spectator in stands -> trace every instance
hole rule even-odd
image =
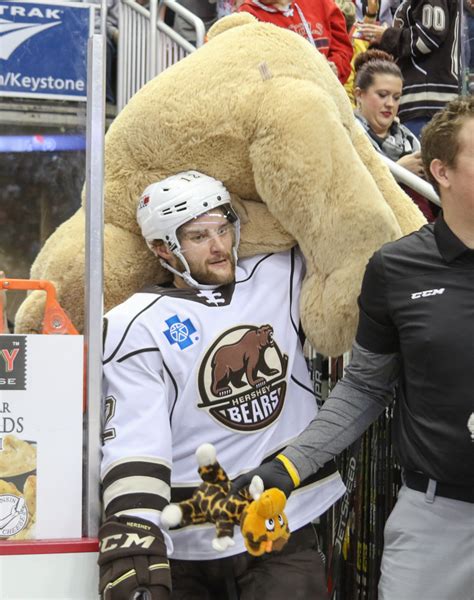
[[[356,16],[356,20],[359,22],[367,21],[378,22],[380,25],[391,26],[393,22],[393,14],[401,2],[401,0],[355,0]]]
[[[238,8],[236,0],[216,0],[216,14],[217,20],[232,13]],[[241,2],[239,2],[240,7]]]
[[[443,108],[446,103],[457,97],[459,80],[458,32],[458,23],[459,9],[457,0],[405,0],[395,14],[393,27],[389,27],[382,32],[376,25],[364,24],[363,31],[364,37],[395,57],[404,77],[404,84],[399,113],[401,121],[418,137],[422,128],[436,112]]]
[[[284,28],[290,29],[304,37],[311,43],[325,56],[334,72],[342,83],[346,81],[350,73],[350,63],[352,56],[352,48],[346,28],[346,24],[343,14],[333,0],[281,0],[245,0],[238,10],[248,12],[261,21],[269,22]]]
[[[117,58],[118,30],[118,20],[119,4],[118,0],[107,0],[106,37],[106,101],[112,104],[116,104]],[[95,12],[95,31],[100,32],[101,17],[100,12],[101,0],[77,0],[97,5],[98,7]]]
[[[352,34],[351,40],[354,48],[354,53],[356,53],[358,43],[364,42],[367,45],[361,51],[366,50],[369,45],[374,42],[379,42],[385,30],[393,24],[393,14],[402,0],[355,0],[356,6],[356,24],[355,31],[351,32]],[[354,37],[358,41],[354,45]],[[365,24],[370,26],[365,27]]]
[[[355,107],[355,99],[353,93],[355,74],[354,62],[357,55],[366,51],[369,47],[371,42],[364,35],[363,23],[369,23],[380,29],[380,37],[388,26],[392,24],[391,4],[398,4],[398,0],[356,0],[354,7],[356,11],[356,17],[355,22],[349,29],[349,35],[353,49],[353,56],[351,62],[351,72],[344,86],[351,102]]]
[[[215,0],[213,2],[206,0],[178,0],[179,4],[180,4],[202,20],[204,23],[206,30],[215,22],[217,14],[216,9],[216,4]],[[196,36],[194,26],[177,13],[174,19],[174,30],[178,33],[192,44],[196,46]]]
[[[346,25],[346,31],[349,32],[354,24],[356,18],[356,14],[355,5],[353,0],[335,0],[336,4],[342,12],[345,19]]]
[[[423,177],[424,171],[420,151],[420,144],[418,140],[410,130],[398,121],[397,114],[402,92],[403,80],[401,72],[391,56],[383,51],[372,49],[358,55],[355,60],[355,68],[356,72],[354,93],[356,100],[355,116],[366,132],[375,149],[406,169],[418,176]],[[438,211],[436,207],[424,198],[416,194],[411,190],[406,190],[417,204],[424,214],[428,221],[433,221],[437,215]]]
[[[466,35],[465,44],[465,51],[464,55],[466,60],[466,67],[469,73],[468,77],[469,85],[469,90],[471,94],[474,93],[474,0],[464,0],[464,15]]]
[[[374,147],[379,151],[417,175],[423,175],[423,167],[419,151],[420,147],[418,139],[404,126],[397,121],[397,114],[402,92],[403,80],[401,72],[391,56],[383,51],[372,49],[358,55],[355,62],[356,75],[355,84],[355,90],[356,106],[355,115],[366,131]]]

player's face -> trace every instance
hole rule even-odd
[[[399,77],[389,74],[375,74],[372,85],[365,90],[356,89],[356,95],[358,103],[358,108],[363,117],[366,119],[371,129],[380,137],[384,137],[388,132],[398,112],[402,90],[402,81]]]
[[[235,262],[232,249],[235,241],[235,231],[233,226],[219,209],[195,219],[181,227],[178,234],[182,252],[188,263],[192,277],[199,283],[209,285],[227,285],[235,280]]]

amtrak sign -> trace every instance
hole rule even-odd
[[[13,2],[0,0],[0,96],[29,97],[86,101],[87,91],[87,41],[93,31],[94,19],[94,7],[80,2],[45,2],[17,1]]]

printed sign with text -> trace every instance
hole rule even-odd
[[[80,537],[82,513],[82,412],[83,390],[83,337],[78,335],[21,335],[1,334],[0,342],[0,541]]]
[[[0,96],[32,97],[53,99],[86,100],[87,90],[87,41],[93,30],[94,7],[87,4],[72,2],[55,3],[57,2],[0,1]]]

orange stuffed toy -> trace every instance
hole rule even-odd
[[[245,544],[249,553],[258,557],[266,552],[280,551],[289,539],[290,531],[284,509],[286,502],[286,496],[282,491],[276,488],[271,488],[253,496],[255,501],[249,503],[243,512],[240,525]],[[256,488],[260,484],[263,489],[263,481],[258,477],[254,477],[252,483]]]
[[[287,518],[284,512],[286,497],[282,491],[276,488],[263,491],[263,483],[260,477],[253,478],[246,497],[231,493],[231,483],[226,473],[217,460],[215,448],[210,444],[202,444],[196,452],[199,467],[198,471],[203,481],[190,498],[177,504],[170,504],[162,511],[162,525],[166,528],[211,522],[216,524],[216,536],[212,543],[214,549],[223,551],[234,545],[233,534],[234,525],[239,524],[247,551],[255,557],[274,550],[281,550],[289,538],[290,533]]]

